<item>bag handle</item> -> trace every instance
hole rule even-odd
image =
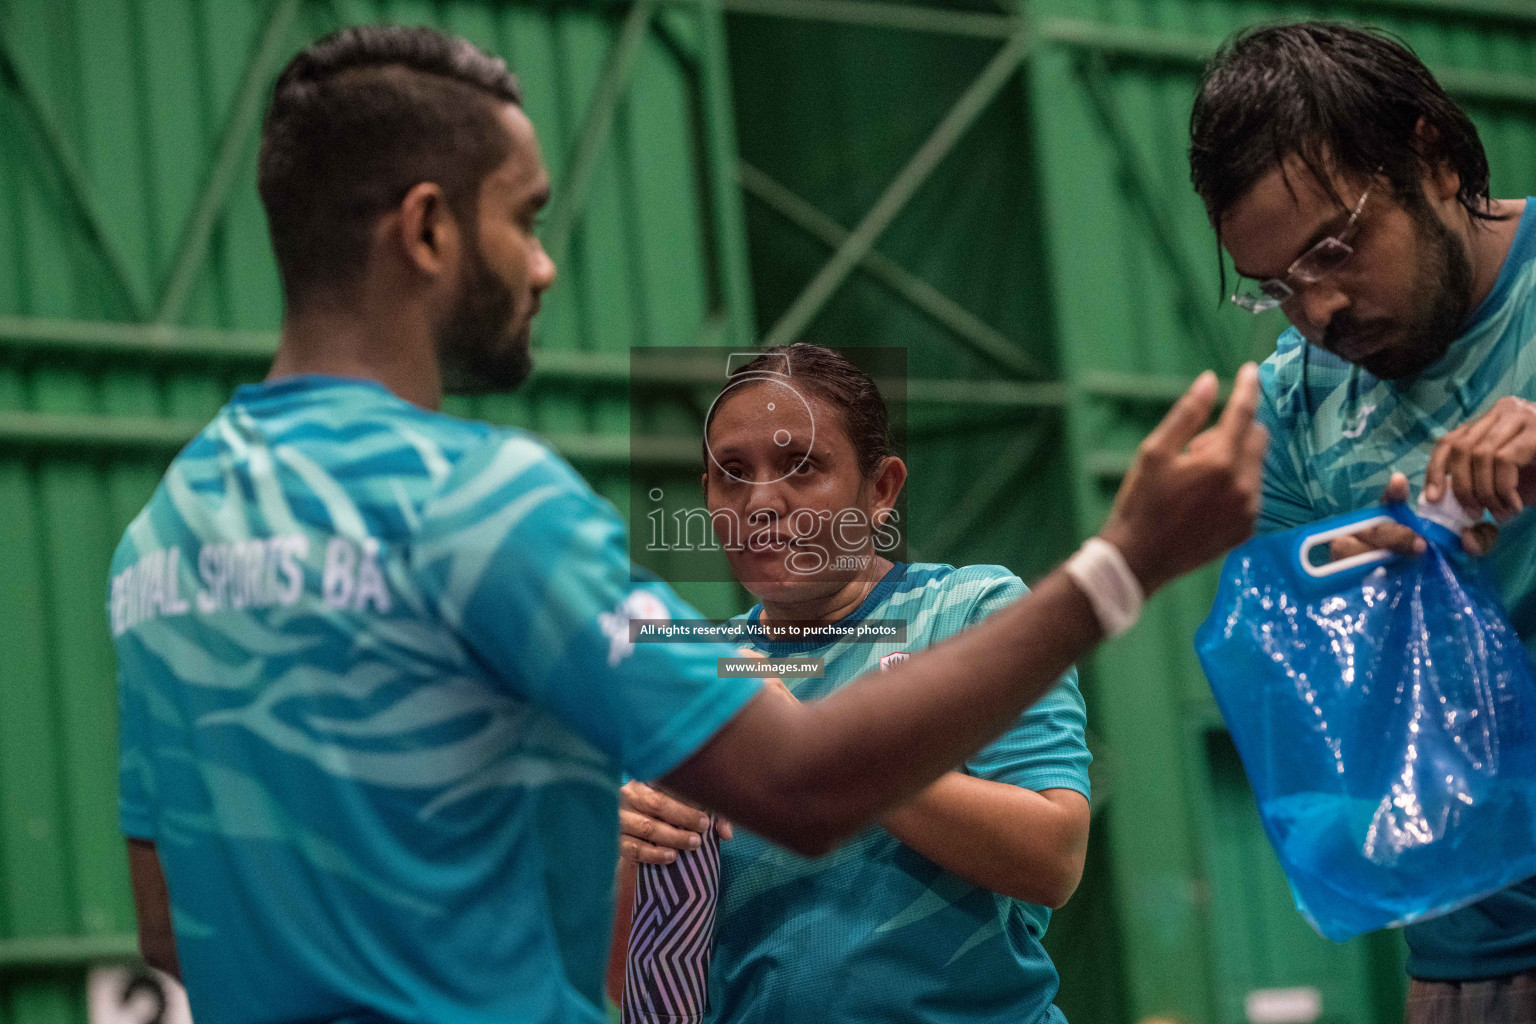
[[[1340,537],[1351,535],[1380,524],[1398,522],[1392,516],[1379,514],[1303,536],[1298,546],[1297,555],[1301,569],[1312,578],[1325,578],[1363,566],[1385,561],[1393,557],[1393,552],[1383,549],[1369,551],[1328,562],[1322,565],[1314,565],[1309,557],[1312,550],[1319,545]]]

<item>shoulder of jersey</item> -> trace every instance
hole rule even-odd
[[[909,592],[916,589],[935,588],[948,596],[964,590],[979,593],[996,583],[1019,582],[1017,576],[1005,566],[993,564],[975,564],[957,567],[940,563],[913,563],[908,565],[906,576],[898,588],[898,592]]]
[[[461,450],[456,453],[455,464],[477,469],[478,463],[491,461],[501,451],[510,444],[525,451],[528,457],[538,461],[542,466],[581,485],[585,490],[588,486],[585,480],[547,440],[523,428],[475,423],[479,430],[477,434],[467,438]]]

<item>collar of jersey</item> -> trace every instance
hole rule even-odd
[[[285,376],[258,383],[241,385],[235,391],[233,401],[246,404],[267,399],[310,394],[337,388],[360,388],[390,397],[398,397],[380,382],[365,378],[313,373]]]
[[[872,612],[888,598],[905,577],[908,566],[902,562],[895,562],[890,570],[885,574],[853,613],[839,620],[839,624],[851,624],[869,617]],[[843,641],[830,640],[826,641],[755,641],[752,646],[771,656],[779,656],[802,653],[830,646]],[[757,624],[760,620],[763,605],[757,604],[746,615],[750,623]]]
[[[1511,289],[1525,264],[1536,258],[1536,198],[1528,198],[1509,251],[1492,290],[1472,313],[1464,327],[1463,334],[1469,333],[1505,302]]]
[[[1474,346],[1483,339],[1478,336],[1478,328],[1509,300],[1511,291],[1526,265],[1536,259],[1536,199],[1528,198],[1509,250],[1491,291],[1467,318],[1458,337],[1438,360],[1413,377],[1397,382],[1386,382],[1399,391],[1410,389],[1419,382],[1437,379],[1449,373],[1462,373],[1468,346]]]

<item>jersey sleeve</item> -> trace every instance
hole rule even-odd
[[[1310,523],[1316,519],[1302,479],[1294,446],[1293,430],[1287,417],[1282,416],[1276,398],[1278,386],[1276,367],[1269,360],[1260,366],[1260,392],[1256,419],[1269,431],[1269,445],[1265,460],[1262,487],[1262,505],[1256,528],[1257,533],[1270,533]]]
[[[1065,788],[1090,796],[1088,769],[1091,758],[1086,742],[1086,706],[1077,685],[1076,668],[1069,669],[1042,698],[1021,714],[1011,729],[966,762],[966,771],[975,776],[1036,791]],[[1029,589],[1016,577],[1008,576],[994,580],[978,597],[966,621],[966,629],[1027,594]]]
[[[634,580],[621,519],[564,461],[531,436],[501,434],[466,454],[423,509],[410,560],[423,594],[477,660],[513,695],[546,710],[636,778],[653,779],[669,772],[706,742],[757,693],[762,680],[717,677],[717,659],[734,655],[736,649],[719,643],[630,643],[629,620],[703,618],[662,583]]]

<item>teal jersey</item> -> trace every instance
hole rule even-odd
[[[1265,467],[1261,532],[1285,529],[1377,503],[1392,471],[1405,472],[1417,493],[1437,438],[1484,413],[1507,394],[1536,401],[1536,202],[1529,202],[1494,289],[1471,315],[1463,331],[1444,356],[1416,378],[1387,382],[1306,342],[1293,328],[1280,337],[1277,352],[1262,365],[1259,417],[1273,437]],[[1464,909],[1405,929],[1410,952],[1409,974],[1426,979],[1480,978],[1536,968],[1536,882],[1533,878]],[[1528,650],[1536,654],[1536,516],[1528,510],[1503,528],[1495,551],[1482,561]]]
[[[629,643],[629,618],[699,617],[659,582],[633,582],[620,518],[569,466],[533,436],[421,410],[370,382],[308,375],[243,388],[174,462],[114,556],[108,610],[118,652],[121,714],[121,826],[128,836],[154,841],[166,876],[182,970],[198,1024],[298,1021],[459,1023],[605,1022],[601,983],[611,927],[619,772],[659,777],[693,753],[755,694],[761,683],[716,679],[716,659],[736,652],[726,645]]]
[[[1020,1024],[1063,1019],[1053,1004],[1059,977],[1041,945],[1050,910],[987,891],[947,872],[879,827],[871,827],[842,848],[816,860],[799,857],[739,828],[731,841],[721,844],[721,890],[709,984],[709,1021],[721,1024],[779,1024],[808,1021],[826,1024],[987,1021]],[[896,565],[845,622],[899,619],[907,623],[906,643],[757,644],[764,655],[825,658],[825,677],[785,680],[799,699],[812,700],[971,626],[1028,592],[1020,580],[1001,566]],[[1066,788],[1088,795],[1085,707],[1071,670],[1008,733],[964,764],[967,774],[1035,790]]]

